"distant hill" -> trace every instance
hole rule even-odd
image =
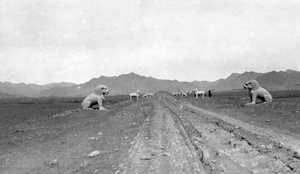
[[[210,89],[212,90],[219,91],[234,90],[243,89],[243,84],[247,81],[253,79],[257,80],[259,82],[260,86],[264,87],[269,90],[295,90],[300,89],[300,71],[288,70],[286,71],[280,71],[278,72],[274,71],[266,73],[246,72],[241,74],[235,73],[232,74],[227,78],[218,82],[219,83],[213,82],[210,84],[212,85],[206,84],[206,88],[203,89],[207,90]]]
[[[17,95],[15,95],[6,93],[0,92],[0,99],[13,98],[18,98],[23,96]]]
[[[198,86],[198,88],[196,89],[201,90],[207,90],[214,89],[215,86],[219,86],[217,85],[221,83],[226,80],[224,79],[220,79],[218,80],[213,82],[203,81],[194,81],[190,82]]]
[[[227,91],[236,90],[243,90],[243,84],[247,81],[253,79],[257,80],[261,85],[269,90],[300,90],[300,72],[294,70],[278,71],[274,71],[265,73],[245,72],[241,74],[237,73],[233,73],[225,79],[220,79],[214,82],[202,81],[182,82],[175,80],[163,80],[150,77],[141,76],[134,73],[124,74],[117,76],[110,77],[102,76],[90,80],[81,84],[77,84],[65,82],[57,83],[51,83],[46,85],[26,84],[23,83],[15,84],[8,82],[0,83],[0,92],[14,96],[39,97],[48,97],[52,96],[67,97],[82,97],[87,95],[92,92],[95,87],[100,84],[104,84],[110,88],[110,95],[128,94],[137,90],[141,90],[142,92],[173,91],[184,91],[188,92],[196,88],[199,90]]]
[[[60,87],[68,87],[73,85],[77,85],[74,83],[65,82],[57,83],[52,83],[44,85],[28,84],[22,83],[0,82],[0,92],[13,95],[14,96],[20,96],[33,97],[38,96],[41,91],[46,90],[51,88]]]
[[[140,90],[143,92],[155,92],[163,90],[170,91],[190,91],[198,86],[195,85],[189,82],[180,82],[176,80],[161,80],[150,77],[141,76],[134,73],[124,74],[118,76],[111,77],[101,76],[98,78],[94,78],[87,82],[82,84],[76,85],[70,87],[58,88],[52,88],[48,90],[45,90],[40,93],[40,96],[51,96],[55,95],[62,96],[85,96],[92,92],[95,87],[100,84],[103,84],[109,87],[111,92],[110,93],[111,95],[128,94],[132,92],[137,92],[135,91]]]
[[[40,91],[49,89],[59,87],[69,87],[77,84],[73,83],[67,82],[61,82],[59,83],[52,83],[44,85],[28,84],[28,86],[29,86],[33,89],[37,91]]]
[[[274,71],[267,73],[266,73],[261,76],[257,77],[257,79],[256,80],[261,83],[261,86],[264,86],[270,89],[271,90],[275,90],[294,89],[300,89],[300,72],[292,70],[289,70],[285,71],[280,71],[278,72]]]
[[[216,91],[232,90],[235,89],[241,89],[243,88],[243,84],[247,81],[253,79],[255,79],[261,75],[263,75],[260,73],[250,72],[246,72],[242,74],[234,73],[232,74],[227,78],[223,81],[217,84],[218,85],[211,86],[212,89]]]

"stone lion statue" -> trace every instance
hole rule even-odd
[[[149,97],[149,93],[148,92],[144,94],[143,97],[144,98],[148,98]]]
[[[81,104],[83,109],[92,109],[92,106],[98,103],[99,107],[99,110],[108,110],[102,106],[102,103],[105,98],[104,96],[109,94],[109,90],[106,86],[102,85],[98,85],[94,90],[94,92],[90,94],[83,100],[82,104]]]
[[[202,95],[202,98],[204,98],[205,92],[203,91],[198,91],[196,87],[193,91],[195,94],[195,98],[198,98],[198,96]]]
[[[138,89],[136,93],[130,93],[129,96],[130,96],[130,100],[132,100],[133,96],[134,97],[138,98],[136,99],[139,100],[139,96],[141,93],[140,89],[139,91]]]
[[[154,95],[154,93],[150,92],[148,92],[144,94],[143,97],[144,98],[153,97]]]
[[[148,95],[148,97],[153,97],[154,95],[154,93],[153,92],[149,92]]]
[[[255,80],[248,80],[244,85],[244,89],[248,89],[249,91],[250,101],[251,99],[250,103],[246,103],[245,105],[249,105],[256,104],[256,100],[257,98],[262,100],[264,102],[262,103],[272,102],[273,99],[270,93],[264,88],[259,86],[259,83]]]
[[[175,96],[179,96],[180,94],[180,93],[176,91],[172,91],[172,95]]]

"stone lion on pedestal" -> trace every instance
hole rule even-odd
[[[248,80],[244,85],[244,89],[248,89],[249,91],[250,101],[251,99],[250,103],[246,103],[245,105],[249,105],[256,104],[256,100],[257,98],[262,100],[264,104],[265,103],[272,102],[273,99],[271,94],[264,88],[259,86],[259,83],[255,80]]]
[[[105,98],[104,96],[109,94],[109,90],[106,86],[102,85],[100,85],[95,88],[93,93],[89,94],[83,101],[82,104],[81,103],[83,109],[92,109],[92,106],[98,103],[99,107],[99,110],[108,110],[102,106],[102,103]]]

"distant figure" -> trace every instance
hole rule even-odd
[[[148,95],[148,97],[153,97],[154,95],[154,93],[153,92],[149,92]]]
[[[198,96],[202,95],[202,98],[204,98],[205,92],[203,91],[198,91],[196,87],[193,91],[195,94],[195,98],[198,98]]]
[[[89,95],[83,100],[82,104],[81,104],[83,109],[92,109],[92,106],[98,103],[99,105],[99,110],[108,110],[102,106],[102,103],[105,99],[104,95],[108,95],[109,94],[109,90],[106,86],[102,85],[98,85],[94,90],[94,92]]]
[[[211,90],[208,91],[208,96],[211,97],[212,93],[211,95]]]
[[[264,102],[262,103],[272,102],[273,99],[270,93],[264,88],[259,86],[259,83],[255,80],[248,80],[244,85],[244,89],[248,89],[249,91],[250,101],[251,99],[250,103],[245,104],[247,107],[247,105],[251,105],[256,104],[256,98],[260,99]]]
[[[148,92],[144,94],[143,97],[144,98],[148,98],[149,97],[149,93]]]
[[[179,96],[181,94],[179,92],[175,91],[173,91],[172,94],[174,96]]]
[[[130,93],[129,96],[130,96],[130,100],[132,100],[133,97],[136,97],[137,100],[139,100],[139,96],[141,93],[140,89],[139,91],[138,89],[136,93]]]

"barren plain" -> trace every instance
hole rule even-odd
[[[46,99],[39,101],[30,99],[20,102],[12,100],[1,102],[0,164],[0,173],[8,174],[67,173],[220,173],[300,173],[300,100],[298,91],[273,92],[274,99],[272,103],[243,107],[249,99],[246,93],[213,93],[213,97],[195,98],[191,95],[187,97],[173,96],[165,92],[156,93],[154,97],[130,101],[127,96],[107,98],[104,105],[109,111],[89,110],[83,110],[79,108],[82,99]]]

